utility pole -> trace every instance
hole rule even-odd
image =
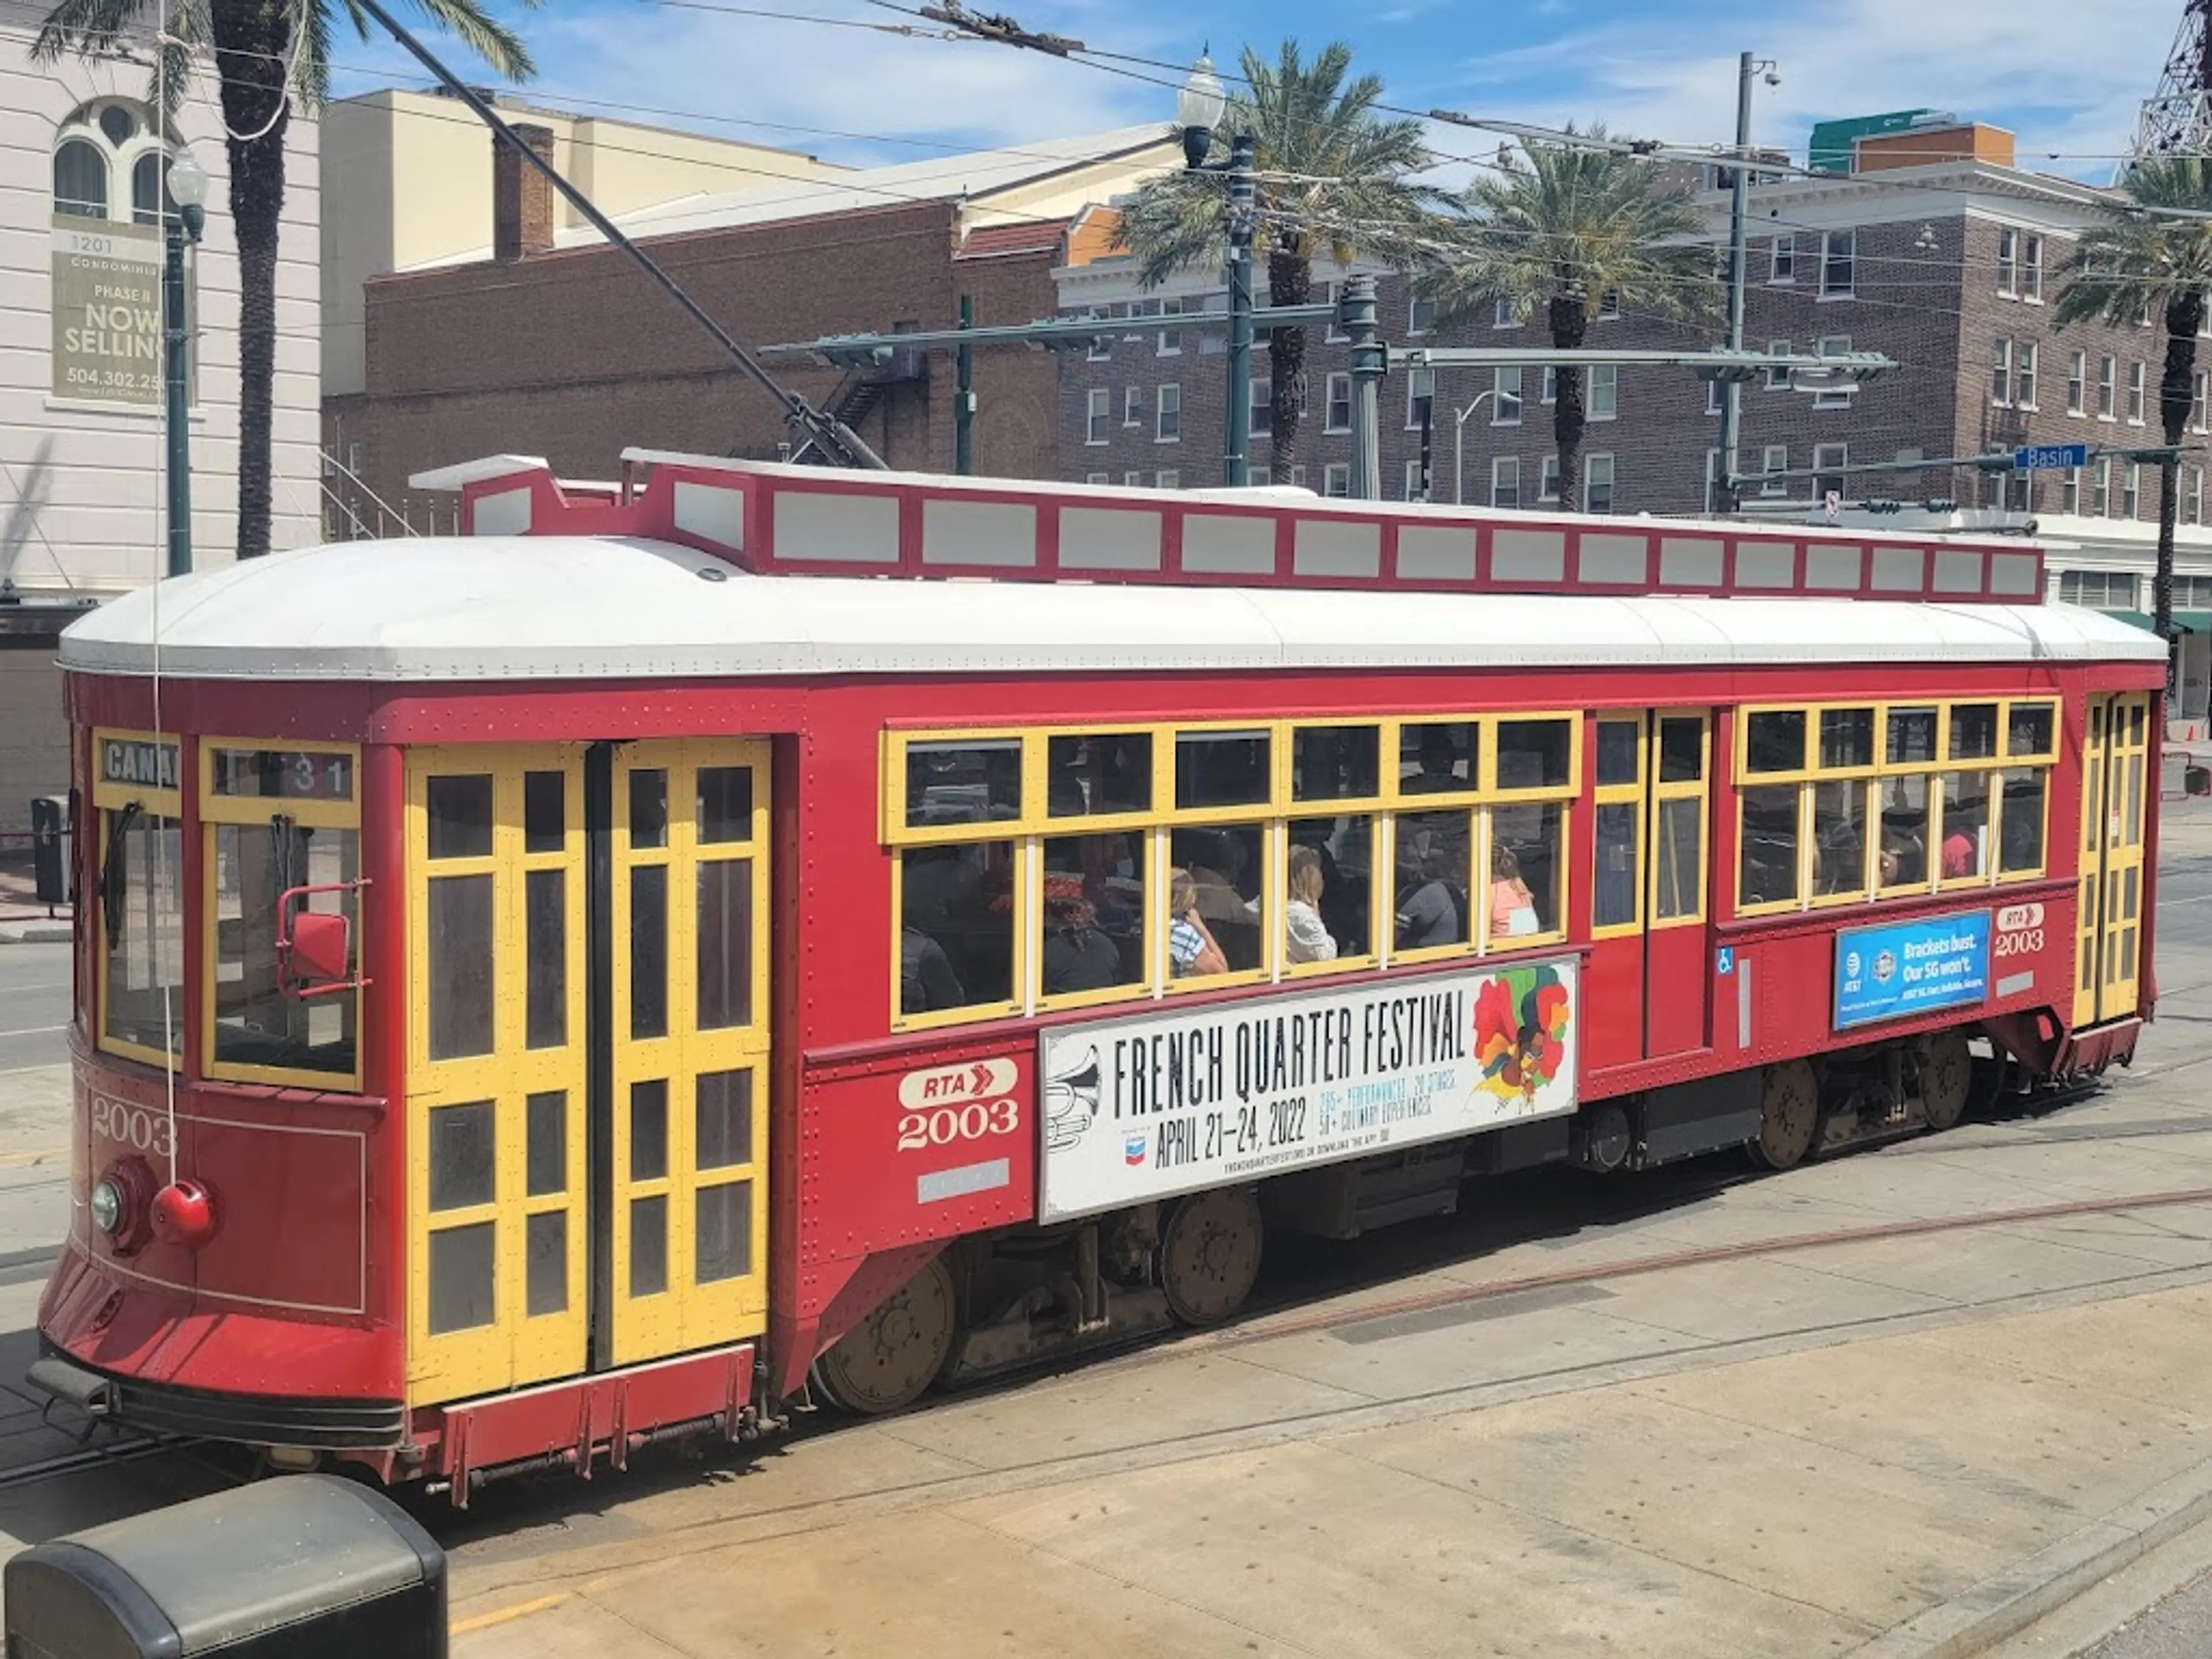
[[[1249,133],[1233,137],[1229,161],[1230,213],[1227,278],[1230,324],[1227,344],[1227,407],[1224,453],[1224,484],[1233,488],[1248,484],[1251,413],[1250,361],[1254,337],[1252,264],[1256,220],[1256,193],[1254,175],[1256,142]]]
[[[1353,499],[1380,500],[1378,385],[1387,371],[1388,352],[1377,336],[1376,279],[1370,274],[1348,276],[1342,285],[1342,325],[1350,337],[1352,351],[1353,453],[1349,493]]]
[[[972,387],[973,346],[963,343],[956,348],[955,469],[958,476],[970,476],[973,471],[973,421],[976,401]],[[973,298],[963,293],[958,299],[958,328],[963,331],[973,330]]]
[[[1756,62],[1751,52],[1741,53],[1734,167],[1731,179],[1727,349],[1740,352],[1744,349],[1747,266],[1747,219],[1753,87]],[[1724,514],[1735,512],[1742,388],[1741,382],[1732,380],[1724,384],[1720,437],[1720,477],[1712,508]]]

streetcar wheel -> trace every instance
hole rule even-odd
[[[1965,1033],[1954,1030],[1936,1033],[1930,1039],[1929,1050],[1919,1066],[1920,1095],[1925,1121],[1931,1131],[1941,1132],[1954,1127],[1964,1116],[1972,1085],[1973,1061]]]
[[[1171,1313],[1183,1323],[1197,1326],[1212,1325],[1231,1317],[1246,1300],[1256,1279],[1261,1255],[1262,1222],[1256,1194],[1248,1188],[1202,1192],[1176,1201],[1163,1229],[1159,1250],[1161,1286]]]
[[[1814,1142],[1819,1121],[1819,1085],[1810,1062],[1801,1060],[1765,1067],[1763,1081],[1759,1133],[1749,1148],[1755,1160],[1771,1170],[1790,1170],[1804,1160]]]
[[[893,1297],[875,1310],[814,1362],[813,1376],[833,1403],[854,1414],[872,1415],[894,1412],[915,1401],[938,1376],[951,1352],[957,1324],[955,1286],[949,1269],[940,1258],[932,1261]]]

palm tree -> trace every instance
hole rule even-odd
[[[1718,303],[1712,251],[1689,191],[1664,185],[1650,163],[1632,154],[1598,124],[1582,135],[1583,142],[1528,143],[1525,163],[1510,156],[1492,176],[1478,178],[1457,201],[1462,213],[1450,236],[1455,252],[1442,263],[1432,259],[1418,283],[1437,303],[1440,325],[1487,313],[1501,301],[1522,322],[1542,307],[1555,349],[1581,348],[1589,323],[1607,304],[1657,318],[1688,321]],[[1586,419],[1583,372],[1578,366],[1558,368],[1554,417],[1560,507],[1573,511],[1580,499],[1579,459]]]
[[[1433,162],[1415,119],[1382,119],[1375,111],[1384,87],[1372,74],[1346,82],[1352,55],[1348,46],[1332,42],[1307,64],[1295,39],[1284,40],[1273,65],[1247,46],[1240,61],[1246,89],[1232,94],[1214,131],[1218,147],[1241,133],[1253,136],[1257,171],[1255,250],[1267,258],[1269,305],[1291,306],[1310,301],[1313,255],[1324,250],[1346,264],[1359,252],[1386,253],[1428,216],[1443,193],[1410,180]],[[1141,188],[1123,208],[1115,240],[1137,258],[1144,283],[1156,285],[1178,269],[1221,258],[1229,186],[1221,173],[1183,171],[1164,175]],[[1279,468],[1291,458],[1307,398],[1304,328],[1272,329],[1268,342],[1272,389],[1271,450]]]
[[[272,405],[276,331],[276,276],[285,180],[285,137],[294,102],[311,114],[327,100],[331,65],[331,0],[58,0],[50,8],[31,50],[34,61],[51,64],[71,51],[88,58],[127,44],[131,37],[163,31],[150,99],[167,118],[180,106],[201,55],[211,51],[228,142],[230,206],[240,266],[239,337],[240,387],[237,556],[266,554],[270,544]],[[502,77],[527,79],[533,67],[524,43],[475,0],[414,0],[432,21],[465,41]],[[369,19],[349,0],[337,0],[362,39],[369,37]]]
[[[2197,155],[2172,155],[2134,164],[2122,183],[2123,196],[2101,206],[2106,222],[2084,233],[2060,270],[2054,327],[2089,320],[2133,330],[2153,307],[2161,314],[2166,339],[2159,401],[2165,452],[2159,462],[2160,513],[2154,595],[2154,629],[2168,647],[2170,675],[2174,637],[2172,611],[2179,446],[2192,408],[2197,343],[2212,285],[2212,219],[2165,216],[2154,210],[2170,208],[2212,216],[2212,160]]]

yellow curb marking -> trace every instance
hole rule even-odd
[[[451,1623],[448,1633],[456,1636],[469,1633],[522,1618],[560,1605],[572,1599],[574,1592],[562,1591],[508,1607],[475,1615]]]

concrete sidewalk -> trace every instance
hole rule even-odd
[[[803,1439],[744,1476],[689,1483],[568,1520],[572,1534],[456,1548],[456,1650],[465,1659],[763,1655],[1273,1655],[1387,1659],[1418,1655],[1956,1656],[1984,1649],[2212,1510],[2212,1200],[2175,1196],[2212,1189],[2212,1118],[2185,1107],[2193,1066],[2047,1125],[1996,1125],[1728,1189],[1644,1218],[1520,1244],[1252,1326],[890,1421]],[[1979,1211],[1987,1218],[2156,1192],[2172,1201],[1822,1245],[1766,1243]],[[1540,1288],[1455,1302],[1450,1291],[1569,1267],[1587,1272]],[[1644,1263],[1687,1243],[1746,1243],[1741,1255],[1654,1270]]]

